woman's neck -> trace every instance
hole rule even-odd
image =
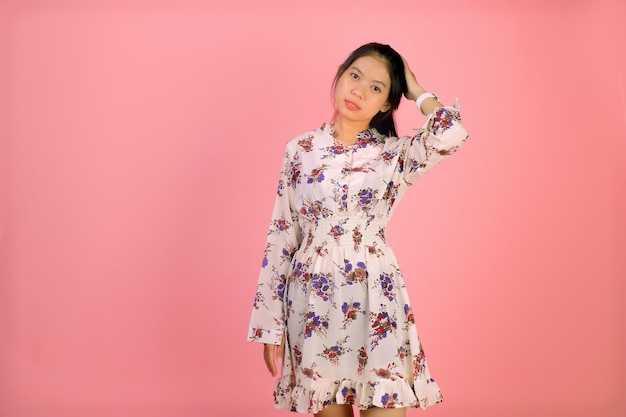
[[[366,130],[369,128],[369,123],[347,121],[341,118],[338,118],[333,125],[334,132],[334,136],[336,140],[345,145],[350,145],[354,144],[357,140],[357,134]]]

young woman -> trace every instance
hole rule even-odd
[[[438,386],[430,375],[416,329],[413,314],[401,272],[385,237],[385,227],[397,203],[410,185],[432,167],[458,150],[468,136],[461,122],[458,106],[443,106],[434,94],[424,91],[404,59],[388,45],[370,43],[357,48],[339,68],[333,83],[335,114],[333,123],[303,134],[288,142],[286,149],[249,329],[248,340],[263,343],[266,367],[274,377],[280,374],[274,394],[276,407],[302,413],[314,413],[317,417],[352,416],[354,404],[364,417],[386,417],[405,416],[405,408],[429,406],[443,401]],[[427,115],[425,125],[413,136],[397,137],[393,116],[403,95]]]

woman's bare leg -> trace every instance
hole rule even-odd
[[[325,408],[318,413],[313,415],[316,417],[353,417],[353,410],[351,405],[347,404],[332,404]]]
[[[369,409],[360,411],[360,417],[405,417],[406,413],[405,414],[406,408],[371,408]]]

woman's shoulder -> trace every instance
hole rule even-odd
[[[320,127],[304,132],[288,141],[286,146],[288,150],[293,151],[301,150],[300,151],[308,152],[312,150],[314,145],[318,142],[322,142],[331,138],[332,140],[332,127],[326,123],[323,123]]]

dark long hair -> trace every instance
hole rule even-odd
[[[340,65],[332,84],[332,91],[334,92],[339,79],[343,74],[359,57],[370,56],[383,60],[387,66],[391,81],[391,85],[388,100],[391,108],[385,112],[379,112],[374,116],[370,122],[370,128],[375,128],[378,132],[387,136],[397,136],[394,117],[394,113],[399,106],[402,97],[407,91],[407,85],[404,70],[404,64],[400,54],[388,45],[377,43],[369,43],[359,47],[351,53],[344,63]]]

